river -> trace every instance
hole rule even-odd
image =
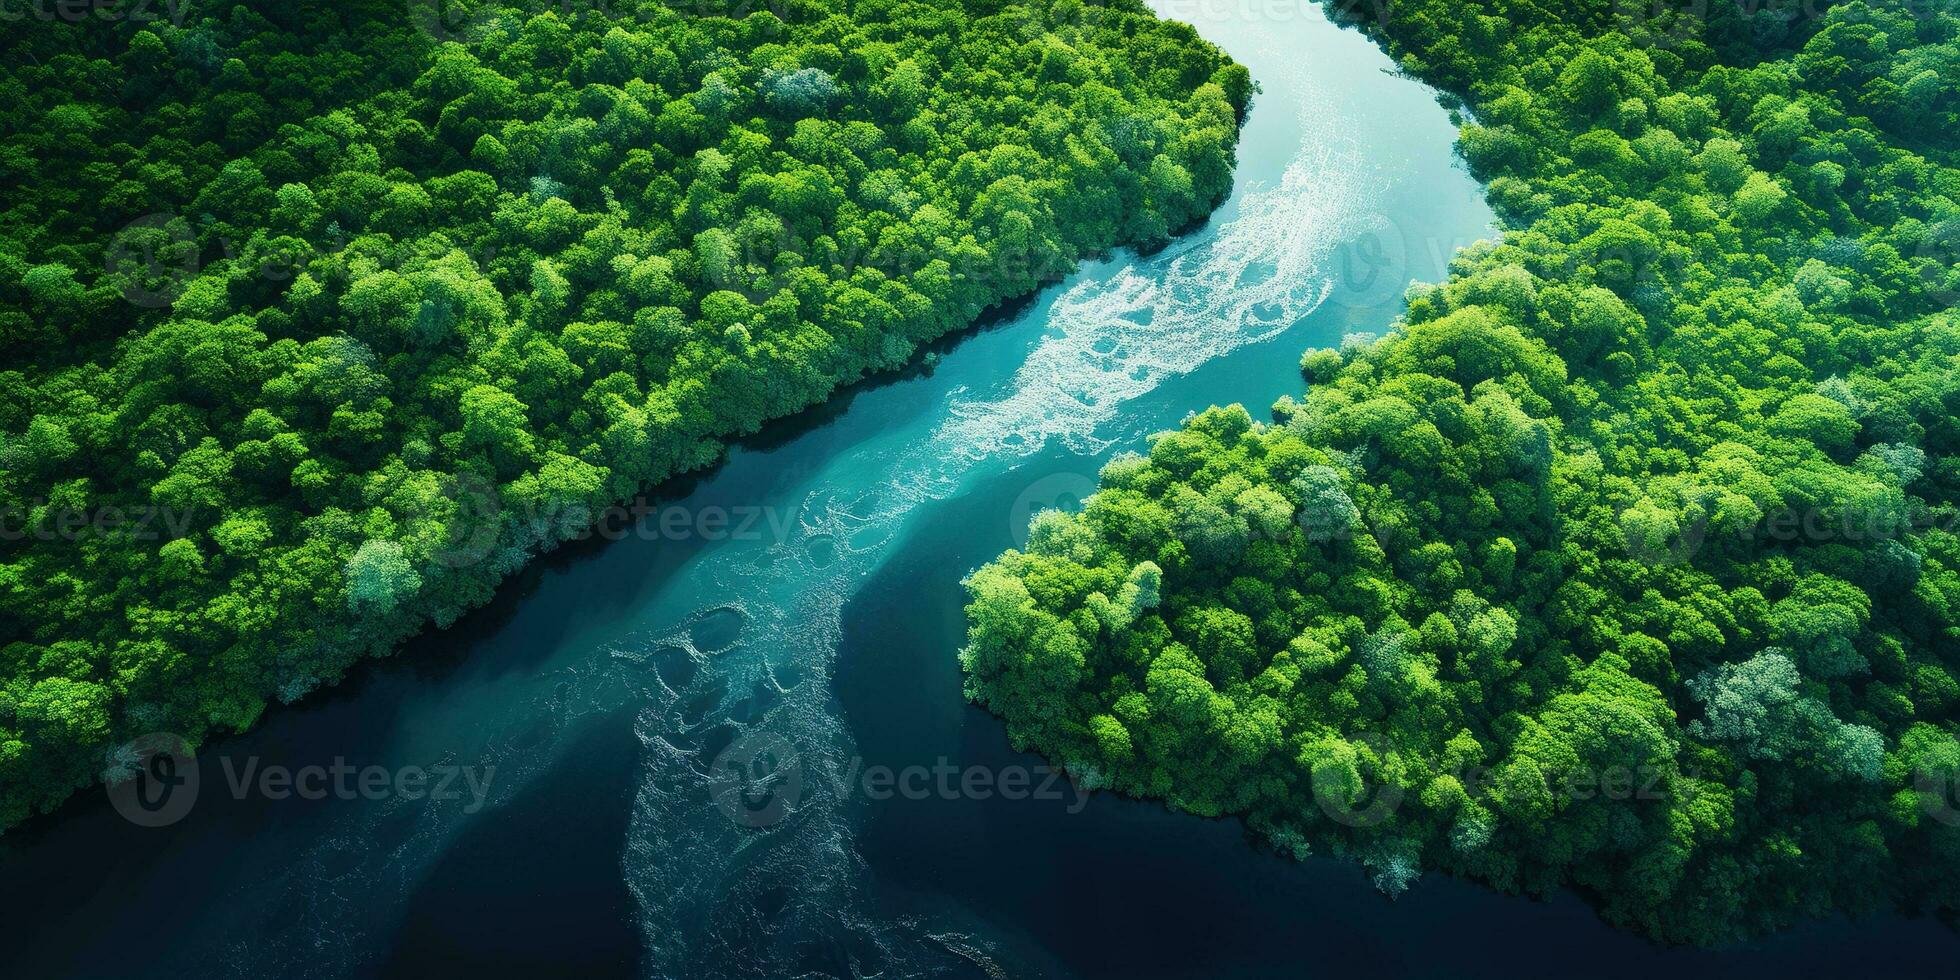
[[[861,387],[741,445],[714,471],[664,488],[630,530],[540,559],[484,610],[201,754],[198,801],[184,820],[154,830],[126,823],[95,795],[0,843],[0,941],[17,976],[1056,976],[1205,975],[1552,976],[1933,969],[1953,952],[1951,933],[1924,920],[1814,923],[1759,944],[1708,951],[1666,950],[1605,927],[1573,896],[1535,902],[1430,875],[1393,903],[1336,860],[1284,861],[1249,844],[1236,821],[1208,821],[1078,788],[1008,747],[1001,724],[961,699],[962,574],[1016,543],[1034,509],[1078,504],[1102,462],[1207,404],[1242,401],[1255,412],[1299,388],[1298,354],[1390,323],[1410,280],[1441,280],[1454,250],[1492,234],[1491,215],[1452,152],[1453,127],[1431,91],[1404,77],[1361,35],[1334,27],[1311,5],[1161,0],[1248,66],[1263,86],[1244,133],[1235,195],[1208,223],[1159,254],[1099,260],[996,322],[939,344],[926,365]],[[380,789],[304,800],[233,786],[244,772],[335,766],[464,770],[487,790],[440,801]]]

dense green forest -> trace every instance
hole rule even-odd
[[[1135,0],[1101,4],[796,0],[760,5],[413,3],[207,0],[136,19],[16,18],[5,28],[0,219],[0,828],[58,802],[105,770],[105,752],[134,734],[234,732],[432,623],[448,625],[537,552],[583,530],[600,508],[720,455],[728,439],[910,358],[920,346],[1116,245],[1156,246],[1226,195],[1251,78],[1186,26],[1158,20]]]
[[[1430,868],[1530,894],[1574,887],[1615,923],[1670,942],[1715,942],[1838,911],[1960,911],[1960,741],[1960,264],[1960,22],[1953,0],[1802,5],[1400,0],[1339,10],[1468,111],[1458,145],[1505,223],[1501,238],[1458,255],[1448,283],[1412,287],[1405,316],[1378,339],[1305,355],[1306,395],[1280,400],[1265,423],[1238,407],[1214,408],[1108,464],[1083,513],[1039,515],[1025,552],[1010,552],[970,577],[968,693],[1006,719],[1011,737],[1098,784],[1204,815],[1238,814],[1280,853],[1331,851],[1359,859],[1390,895]]]

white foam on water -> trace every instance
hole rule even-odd
[[[966,462],[1033,453],[1055,440],[1082,455],[1098,454],[1108,443],[1096,433],[1127,404],[1172,377],[1241,347],[1276,337],[1323,304],[1334,285],[1322,269],[1331,249],[1340,242],[1366,191],[1354,181],[1355,161],[1335,145],[1316,143],[1288,168],[1278,186],[1246,195],[1240,216],[1214,236],[1167,257],[1138,262],[1105,281],[1083,281],[1059,297],[1048,317],[1057,334],[1040,345],[1012,379],[1007,396],[987,401],[954,401],[932,441],[936,451],[959,454]]]
[[[1046,314],[1047,332],[1014,374],[984,391],[955,389],[942,402],[938,424],[847,452],[816,478],[787,534],[776,542],[726,542],[676,575],[650,612],[661,627],[590,660],[553,668],[535,680],[536,696],[501,703],[503,715],[474,720],[478,743],[448,749],[453,760],[497,769],[488,804],[509,802],[556,763],[583,719],[635,704],[644,765],[621,870],[637,902],[649,973],[659,976],[916,975],[962,966],[998,971],[983,940],[941,923],[884,920],[860,901],[861,863],[854,849],[853,798],[836,778],[854,772],[852,740],[838,713],[831,681],[846,605],[919,510],[1055,445],[1089,456],[1130,433],[1111,433],[1126,407],[1172,378],[1248,345],[1275,338],[1319,307],[1332,289],[1328,257],[1369,210],[1373,189],[1337,115],[1308,99],[1301,102],[1301,149],[1277,181],[1240,194],[1235,217],[1101,278],[1082,280],[1057,297]],[[469,817],[459,805],[356,807],[302,853],[282,855],[286,873],[250,882],[226,933],[254,938],[230,944],[211,975],[345,976],[375,965],[364,958]],[[796,765],[731,796],[728,760],[787,745]],[[735,638],[702,650],[695,639],[710,616]],[[1288,91],[1311,93],[1303,70]]]
[[[1047,316],[1049,331],[1011,378],[984,395],[963,389],[948,393],[941,422],[922,438],[886,440],[844,455],[818,478],[792,534],[764,552],[722,549],[690,571],[717,603],[740,598],[751,615],[739,646],[713,658],[689,649],[685,622],[650,638],[645,650],[685,650],[697,667],[688,686],[648,705],[638,718],[647,763],[629,834],[626,876],[640,906],[651,971],[658,975],[911,975],[984,956],[974,940],[926,923],[882,921],[858,900],[860,862],[853,848],[852,740],[837,711],[830,682],[847,603],[920,508],[1057,443],[1086,456],[1108,447],[1107,429],[1127,405],[1178,374],[1288,330],[1325,301],[1333,284],[1322,267],[1371,198],[1354,154],[1331,128],[1329,114],[1305,117],[1303,147],[1278,184],[1246,193],[1237,218],[1164,254],[1135,261],[1108,278],[1081,281],[1057,298]],[[726,707],[767,705],[739,722],[724,711],[691,723],[677,707],[715,691]],[[784,687],[775,677],[787,665],[799,681]]]

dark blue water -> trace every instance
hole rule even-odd
[[[1238,401],[1255,410],[1299,388],[1298,353],[1387,325],[1408,281],[1442,279],[1449,254],[1490,232],[1488,210],[1451,155],[1452,127],[1428,90],[1399,76],[1364,39],[1287,4],[1169,5],[1250,66],[1265,87],[1246,129],[1236,195],[1211,223],[1157,256],[1103,260],[989,327],[946,341],[934,363],[865,387],[746,443],[715,471],[662,489],[652,517],[623,540],[575,545],[537,563],[485,610],[201,755],[198,801],[186,820],[158,830],[130,825],[95,796],[0,843],[2,974],[57,976],[1305,976],[1840,975],[1885,968],[1943,976],[1960,942],[1928,920],[1814,923],[1761,943],[1713,951],[1665,950],[1605,927],[1574,897],[1536,903],[1431,875],[1391,903],[1347,863],[1281,860],[1250,845],[1236,822],[1203,820],[1051,781],[960,693],[961,575],[1016,543],[1032,510],[1079,501],[1102,463],[1202,405]],[[335,764],[469,768],[489,781],[482,800],[378,796],[310,801],[231,793],[224,767]],[[911,795],[877,779],[909,772],[935,782]],[[1030,781],[1007,799],[1012,773]]]

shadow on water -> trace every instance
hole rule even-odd
[[[268,706],[266,720],[251,732],[232,736],[214,735],[199,752],[250,753],[262,738],[299,734],[279,731],[283,726],[312,724],[337,729],[336,709],[359,708],[363,728],[388,727],[389,717],[377,717],[376,689],[396,686],[405,681],[442,682],[461,670],[523,673],[558,647],[580,620],[593,618],[595,599],[623,612],[639,603],[639,594],[630,590],[594,590],[579,592],[580,617],[541,615],[540,599],[541,588],[549,579],[580,574],[582,569],[618,556],[617,540],[588,533],[533,558],[496,587],[489,601],[466,612],[446,629],[426,628],[386,657],[356,663],[339,683],[316,689],[292,704]],[[636,500],[656,509],[688,501],[721,474],[736,454],[767,454],[796,445],[836,424],[860,397],[931,374],[939,357],[968,340],[1010,324],[1053,294],[1056,283],[1049,282],[1026,294],[991,307],[971,324],[924,344],[903,367],[866,376],[804,411],[763,423],[757,432],[731,440],[728,450],[706,467],[670,478],[643,492]],[[0,885],[8,879],[13,864],[69,835],[62,828],[109,815],[101,787],[92,785],[75,794],[50,813],[33,817],[0,835]],[[710,543],[699,538],[662,541],[661,569],[677,568]],[[527,621],[522,644],[493,643],[522,615]]]
[[[389,959],[378,971],[380,978],[416,978],[446,975],[578,976],[590,980],[637,977],[640,969],[631,895],[618,875],[637,769],[631,712],[619,712],[591,724],[575,740],[562,763],[524,788],[520,795],[474,821],[427,872],[424,884],[408,897],[406,918],[388,946]]]
[[[226,791],[226,781],[252,759],[292,767],[390,760],[397,739],[439,723],[420,716],[452,690],[543,671],[571,645],[605,645],[587,632],[627,617],[713,542],[698,538],[615,541],[596,536],[564,543],[501,583],[491,600],[443,630],[428,630],[406,642],[393,656],[355,665],[341,683],[269,711],[251,733],[213,738],[198,750],[203,786],[193,813],[178,825],[155,829],[132,826],[108,807],[100,786],[86,788],[51,812],[0,835],[0,893],[35,900],[0,917],[0,947],[8,950],[4,973],[44,977],[104,975],[125,945],[172,951],[184,936],[210,932],[203,919],[238,902],[236,888],[254,874],[238,867],[234,843],[309,842],[327,833],[343,810]],[[631,803],[610,793],[634,772],[641,746],[628,732],[609,738],[615,724],[586,718],[561,736],[578,742],[541,776],[542,785],[585,788],[578,816],[603,816],[611,824],[554,826],[545,818],[553,792],[532,788],[477,822],[454,845],[467,858],[447,854],[413,898],[410,923],[459,923],[453,914],[423,906],[460,897],[465,907],[495,898],[497,914],[553,921],[558,897],[594,884],[624,896],[616,852],[601,867],[587,850],[524,864],[532,882],[504,882],[496,873],[511,862],[498,845],[557,834],[616,840]],[[767,423],[709,467],[663,482],[644,497],[653,506],[766,502],[766,490],[745,478],[716,485],[734,457],[785,454],[786,462],[827,460],[826,444],[858,399],[933,373],[938,357],[979,336],[1013,323],[1057,291],[1049,285],[990,310],[970,326],[925,345],[906,367],[866,377],[805,412]],[[595,963],[633,964],[640,949],[635,934],[607,928],[530,930],[539,948],[557,950],[559,933],[584,935]],[[396,932],[402,969],[460,954],[406,925]],[[486,960],[483,975],[502,975],[513,954]],[[272,917],[289,921],[305,917],[306,909],[278,909]],[[472,860],[484,863],[482,879],[467,873]],[[508,895],[482,894],[509,886]]]
[[[1541,900],[1497,893],[1482,884],[1429,873],[1394,902],[1377,892],[1356,863],[1326,855],[1295,862],[1250,841],[1241,821],[1176,814],[1159,802],[1080,792],[1060,781],[1051,793],[1020,800],[934,792],[918,799],[860,791],[865,814],[857,844],[884,913],[974,924],[972,934],[1021,971],[1054,977],[1214,976],[1240,978],[1327,976],[1487,978],[1656,977],[1727,979],[1737,976],[1951,976],[1960,936],[1932,918],[1893,915],[1808,921],[1765,939],[1708,949],[1663,947],[1609,925],[1570,891]],[[1015,483],[944,502],[922,515],[912,541],[871,577],[846,611],[836,687],[861,756],[859,769],[952,766],[959,772],[1026,770],[1040,787],[1045,760],[1010,748],[1002,722],[964,700],[955,652],[965,642],[964,593],[954,572],[978,566],[1013,544],[1006,522]],[[1084,472],[1087,460],[1057,452],[1028,461],[1027,477]]]
[[[1262,25],[1209,25],[1262,67],[1272,95],[1241,143],[1242,178],[1265,191],[1227,206],[1190,268],[1218,271],[1163,290],[1172,261],[1085,262],[1077,303],[1046,288],[927,346],[908,368],[872,377],[746,438],[719,464],[650,491],[651,506],[759,505],[882,534],[855,553],[805,533],[808,562],[787,569],[701,536],[573,541],[506,582],[488,606],[268,718],[255,733],[214,742],[200,755],[206,786],[222,786],[219,762],[261,758],[278,764],[494,762],[502,769],[489,809],[467,815],[363,801],[309,805],[211,789],[182,824],[150,831],[126,823],[91,793],[35,827],[0,839],[0,892],[16,899],[0,921],[0,974],[30,976],[630,975],[660,968],[661,925],[702,923],[698,959],[666,961],[673,976],[740,973],[752,950],[789,950],[768,964],[835,975],[897,973],[901,944],[932,945],[987,976],[1291,976],[1336,971],[1378,976],[1724,975],[1739,968],[1846,975],[1863,966],[1945,976],[1953,936],[1924,920],[1814,923],[1768,943],[1717,951],[1667,951],[1606,927],[1571,895],[1534,903],[1432,875],[1391,905],[1351,865],[1323,858],[1296,864],[1249,847],[1237,822],[1175,815],[1159,804],[1068,791],[1051,800],[851,798],[824,852],[780,848],[790,874],[737,897],[728,886],[763,849],[683,779],[764,710],[726,657],[675,658],[659,641],[681,629],[695,651],[732,649],[749,622],[763,654],[797,653],[771,669],[824,679],[804,728],[861,756],[864,765],[1040,766],[1011,749],[999,722],[963,702],[955,658],[965,630],[960,574],[1012,546],[1040,479],[1081,487],[1106,456],[1201,405],[1298,393],[1297,351],[1386,323],[1410,278],[1440,279],[1449,252],[1488,229],[1488,210],[1449,150],[1454,134],[1423,90],[1382,76],[1383,57],[1363,40],[1310,18],[1284,37]],[[1300,320],[1214,303],[1281,276],[1287,258],[1316,269],[1359,258],[1323,306]],[[1387,251],[1325,253],[1320,231],[1352,222]],[[676,727],[634,712],[663,686],[675,689]],[[676,846],[663,863],[643,856],[694,831],[722,849]],[[798,905],[815,907],[805,931],[781,927]],[[1303,142],[1311,118],[1340,130]],[[1335,108],[1368,107],[1351,128]]]

